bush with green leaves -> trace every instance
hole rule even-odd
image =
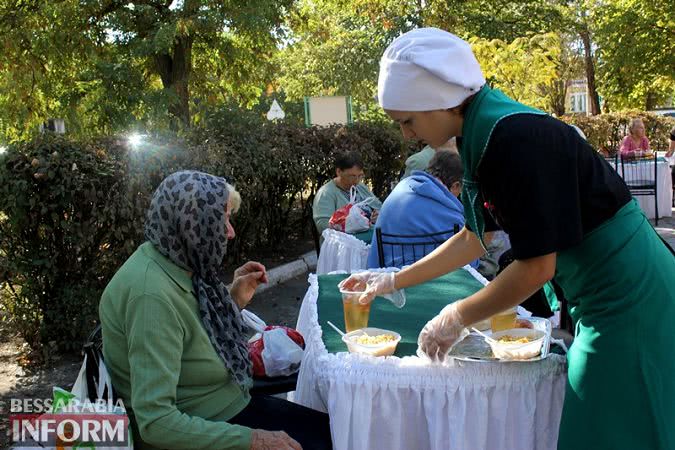
[[[602,114],[594,116],[576,115],[570,115],[562,117],[564,121],[576,125],[583,131],[591,145],[597,150],[612,156],[616,154],[624,137],[627,135],[630,122],[632,118],[640,118],[644,121],[646,135],[650,141],[650,147],[657,151],[664,151],[668,149],[669,133],[675,123],[673,118],[640,111],[626,111],[626,112]]]
[[[123,249],[135,216],[127,196],[117,194],[125,191],[125,168],[122,160],[110,157],[104,148],[73,142],[61,137],[45,135],[31,142],[9,148],[0,159],[0,210],[4,215],[0,222],[2,267],[7,283],[5,307],[28,343],[33,347],[53,341],[59,344],[78,342],[96,320],[96,308],[110,249]]]

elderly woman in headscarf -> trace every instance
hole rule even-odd
[[[256,262],[249,262],[235,271],[233,284],[229,292],[223,281],[222,272],[227,243],[235,235],[229,216],[238,209],[240,196],[225,179],[196,171],[181,171],[168,176],[160,185],[153,196],[145,224],[146,240],[117,272],[104,291],[99,308],[103,337],[103,353],[115,388],[128,410],[132,426],[135,448],[192,449],[286,449],[331,448],[328,415],[273,397],[250,397],[252,365],[247,348],[248,329],[242,319],[241,311],[250,301],[258,285],[267,281],[265,267]]]
[[[343,282],[346,288],[367,285],[360,301],[367,304],[375,295],[389,294],[456,270],[484,253],[492,232],[501,229],[509,234],[514,261],[487,286],[469,297],[446,306],[421,330],[418,340],[419,350],[435,361],[444,360],[465,327],[516,306],[555,277],[567,300],[575,326],[575,338],[568,354],[568,378],[557,449],[675,449],[675,370],[673,321],[675,317],[675,260],[634,200],[622,179],[573,128],[541,111],[512,100],[499,91],[488,86],[469,44],[453,34],[432,27],[410,31],[394,40],[381,58],[378,99],[385,112],[399,125],[404,136],[437,146],[456,136],[464,170],[462,198],[466,219],[465,228],[423,259],[397,273],[361,272]],[[630,265],[631,271],[616,270]]]

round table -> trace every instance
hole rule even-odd
[[[555,449],[566,384],[566,358],[553,353],[543,361],[500,363],[450,361],[444,365],[431,363],[414,355],[417,330],[446,304],[471,294],[488,282],[467,265],[462,269],[418,286],[406,289],[407,304],[396,313],[386,300],[376,299],[372,306],[369,325],[388,328],[376,320],[387,316],[391,328],[404,336],[397,350],[397,356],[382,358],[347,353],[337,334],[324,326],[323,321],[332,320],[339,326],[343,323],[332,305],[341,301],[335,284],[347,275],[309,275],[310,286],[302,304],[297,327],[305,338],[306,348],[295,393],[290,397],[296,402],[329,413],[334,448],[355,450],[376,449],[400,450],[409,449],[467,450],[482,449],[506,450]]]

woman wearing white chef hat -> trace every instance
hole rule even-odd
[[[554,277],[569,300],[570,313],[576,324],[575,340],[568,355],[568,381],[559,437],[559,449],[675,449],[675,333],[672,326],[675,320],[675,258],[648,222],[618,174],[571,127],[545,113],[519,103],[487,85],[468,43],[449,33],[435,28],[416,29],[397,38],[386,50],[381,60],[378,88],[379,103],[393,120],[399,123],[403,134],[436,148],[455,135],[464,167],[462,200],[465,208],[466,227],[428,256],[398,273],[359,273],[344,282],[347,286],[367,284],[361,302],[415,285],[461,267],[482,255],[492,232],[501,228],[509,234],[515,261],[480,292],[445,307],[419,334],[419,349],[433,360],[443,360],[464,327],[516,306]]]

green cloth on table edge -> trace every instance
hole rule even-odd
[[[402,338],[397,348],[395,355],[400,357],[416,355],[418,335],[428,320],[437,315],[444,306],[466,297],[480,290],[484,286],[470,273],[462,268],[433,280],[406,289],[406,305],[400,309],[384,298],[378,297],[372,302],[368,326],[387,329],[401,334]],[[333,353],[347,351],[346,345],[342,342],[341,337],[326,322],[330,321],[343,330],[345,329],[341,295],[336,285],[349,275],[343,274],[337,275],[318,275],[319,292],[317,302],[318,320],[323,332],[323,341],[328,351]]]
[[[371,244],[372,239],[374,231],[374,226],[371,226],[370,229],[362,232],[353,234],[353,236],[367,244]]]

